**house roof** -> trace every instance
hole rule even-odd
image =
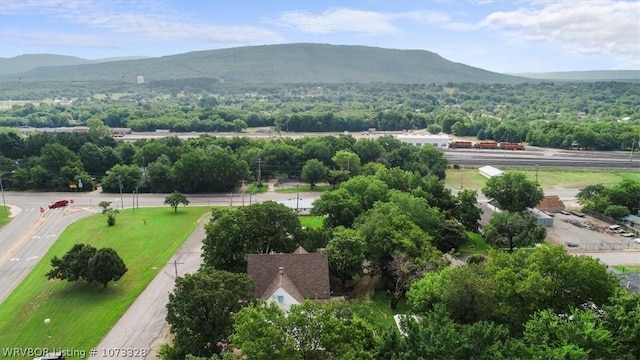
[[[304,297],[299,291],[295,285],[287,275],[284,271],[284,269],[282,269],[269,285],[264,292],[259,298],[263,300],[267,300],[274,292],[280,288],[284,289],[288,293],[299,302],[303,302]]]
[[[261,298],[278,277],[280,277],[279,269],[283,268],[284,273],[289,280],[283,279],[285,285],[290,286],[285,281],[290,281],[294,288],[306,299],[317,299],[329,298],[330,292],[328,263],[328,259],[326,253],[308,253],[296,252],[298,253],[278,254],[249,254],[248,257],[247,273],[254,283],[255,286],[254,293],[255,298]],[[285,288],[291,295],[295,297],[292,292]]]
[[[552,196],[545,196],[541,202],[535,207],[539,209],[556,208],[560,208],[564,209],[565,207],[564,203],[560,200],[559,196],[555,195],[550,195]]]

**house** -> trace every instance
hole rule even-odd
[[[491,178],[497,176],[502,176],[504,173],[500,170],[491,166],[484,166],[479,168],[479,173],[483,176],[487,178]]]
[[[306,299],[328,299],[330,295],[329,274],[327,253],[308,253],[303,247],[298,247],[293,253],[267,254],[248,254],[248,260],[247,273],[255,285],[254,296],[262,300],[276,302],[280,308],[286,311],[293,305],[297,305]]]
[[[557,213],[565,210],[565,205],[556,194],[551,196],[544,196],[543,200],[536,206],[537,209],[548,212]]]

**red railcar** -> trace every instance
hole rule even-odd
[[[474,148],[483,149],[497,149],[499,144],[493,141],[482,141],[474,144]]]
[[[499,149],[510,150],[525,150],[524,146],[520,143],[504,142],[499,143]]]
[[[472,148],[472,142],[470,141],[451,141],[449,144],[449,148]]]

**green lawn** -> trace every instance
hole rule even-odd
[[[260,185],[262,186],[257,186],[255,183],[247,186],[246,190],[245,188],[245,193],[247,194],[251,193],[252,194],[260,193],[264,193],[268,191],[268,185],[264,184]]]
[[[640,265],[614,265],[613,267],[617,270],[624,273],[640,273]]]
[[[10,220],[9,215],[10,215],[10,211],[9,207],[1,206],[0,204],[0,228],[1,228],[7,224]]]
[[[491,247],[488,245],[480,234],[471,232],[466,232],[470,239],[470,241],[462,245],[458,252],[463,255],[482,254],[487,254]]]
[[[198,220],[211,209],[207,207],[192,207],[180,208],[177,213],[168,208],[139,208],[134,214],[128,209],[117,215],[117,224],[113,227],[107,227],[105,215],[97,214],[73,223],[65,230],[47,253],[22,282],[0,306],[0,345],[24,348],[57,348],[81,350],[88,350],[99,342],[196,228]],[[56,280],[47,280],[44,275],[50,268],[50,260],[54,255],[61,256],[77,243],[86,243],[98,248],[109,247],[115,249],[125,262],[128,272],[118,282],[113,282],[105,289],[100,285],[81,282],[73,283]],[[46,318],[52,319],[48,328],[43,325]],[[46,338],[49,329],[52,337]]]
[[[628,170],[591,170],[569,169],[539,168],[537,172],[535,168],[523,168],[519,169],[511,168],[507,171],[516,171],[524,173],[530,180],[536,180],[536,175],[538,181],[543,189],[557,188],[578,189],[594,184],[603,184],[607,186],[615,185],[623,179],[627,178],[640,181],[640,172]],[[462,188],[481,189],[484,187],[487,179],[478,173],[478,169],[447,169],[445,183],[454,188],[459,189],[462,183]]]
[[[405,314],[410,312],[410,308],[407,304],[405,298],[401,299],[396,310],[392,310],[390,306],[390,298],[384,291],[377,290],[371,300],[359,299],[354,299],[349,301],[349,307],[353,312],[355,314],[370,321],[377,330],[382,331],[390,326],[395,327],[396,325],[392,315],[399,314]]]
[[[327,191],[332,189],[334,188],[330,185],[316,185],[312,190],[309,184],[301,184],[300,188],[295,187],[291,187],[281,188],[274,190],[278,193],[287,193],[308,192],[322,192]]]
[[[320,216],[300,216],[299,219],[302,227],[313,228],[319,228],[323,226],[324,217]]]

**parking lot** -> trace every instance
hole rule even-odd
[[[554,218],[554,226],[547,228],[547,240],[552,243],[563,245],[569,251],[577,251],[575,252],[590,251],[623,250],[640,250],[640,244],[634,242],[634,239],[640,236],[629,237],[625,237],[608,229],[609,224],[600,220],[588,216],[580,217],[573,215],[566,215],[558,213]]]

